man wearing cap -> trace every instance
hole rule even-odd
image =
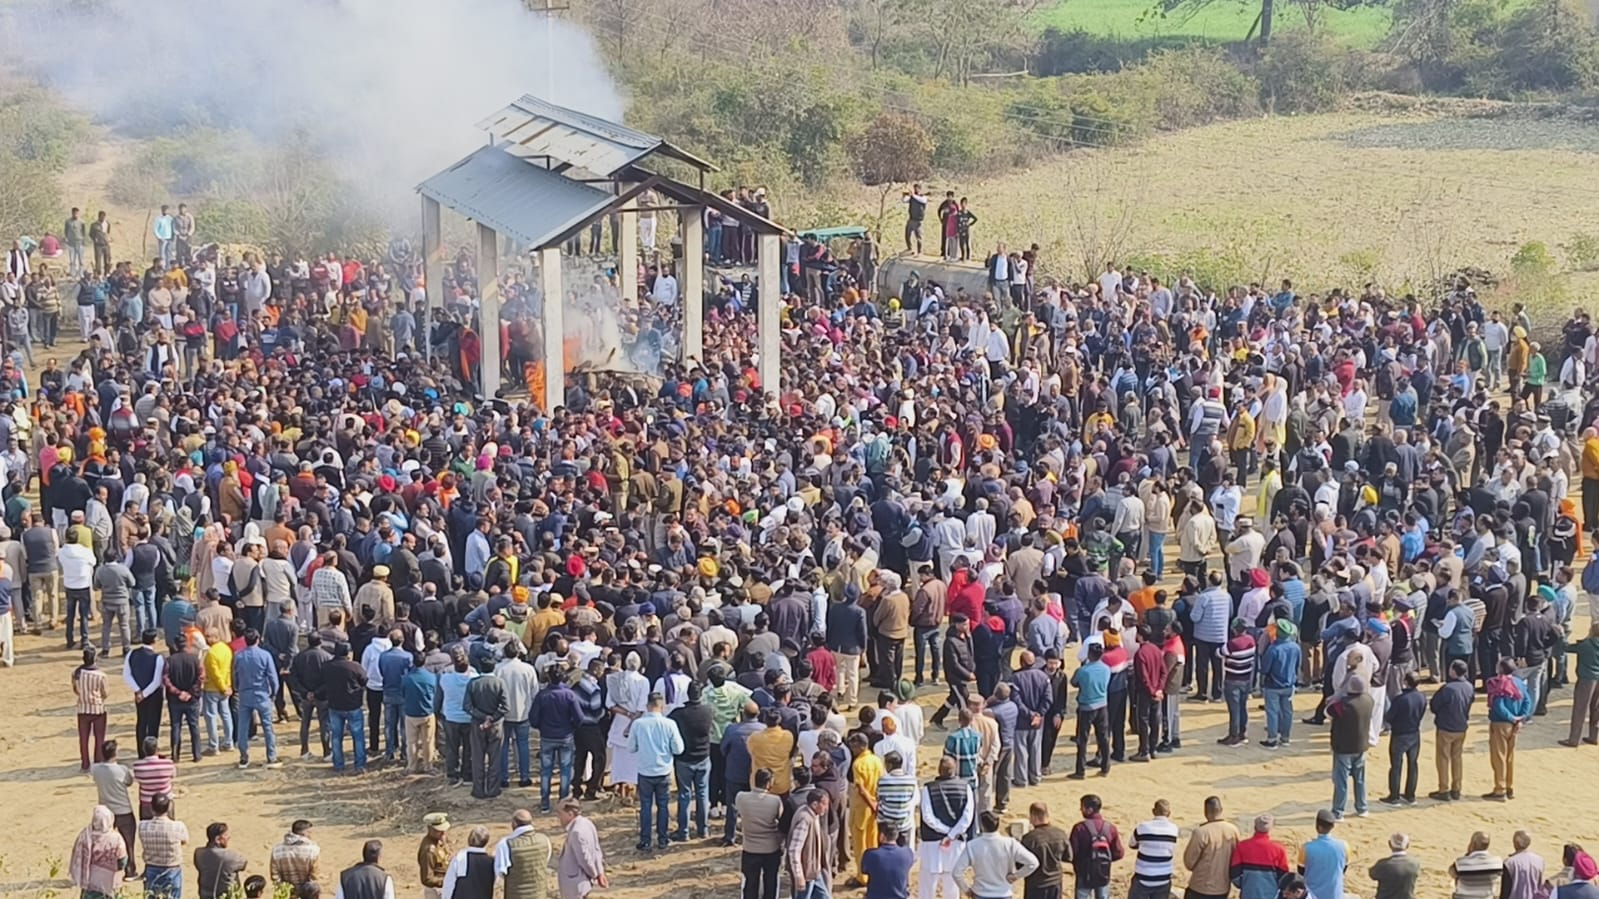
[[[561,899],[582,899],[596,887],[604,889],[609,886],[604,867],[604,857],[597,831],[592,821],[581,814],[581,807],[575,799],[568,798],[561,801],[557,809],[557,816],[566,834],[557,864],[557,876]]]
[[[434,812],[424,816],[423,821],[426,831],[420,842],[417,855],[420,882],[422,886],[423,899],[442,899],[444,881],[453,853],[447,839],[448,833],[452,825],[446,812]]]
[[[1344,842],[1330,835],[1341,816],[1336,810],[1321,809],[1317,811],[1315,824],[1317,836],[1300,847],[1298,862],[1299,871],[1304,877],[1310,896],[1344,896],[1344,875],[1348,861],[1348,849]]]
[[[1238,887],[1240,899],[1275,899],[1279,879],[1289,872],[1288,856],[1285,848],[1271,837],[1274,820],[1270,814],[1261,814],[1254,819],[1252,836],[1237,843],[1233,848],[1230,863],[1231,882]]]
[[[372,580],[362,585],[353,598],[354,608],[358,610],[365,606],[369,606],[376,611],[379,627],[388,627],[395,619],[394,594],[387,581],[390,571],[389,566],[380,564],[372,568]]]

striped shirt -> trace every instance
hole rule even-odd
[[[1179,835],[1179,827],[1165,817],[1156,817],[1135,827],[1129,846],[1137,851],[1133,878],[1138,884],[1153,888],[1170,886],[1173,876],[1175,851]]]
[[[137,827],[138,843],[142,848],[145,867],[176,868],[183,866],[182,848],[188,841],[189,835],[185,825],[166,816],[162,816],[138,822]]]
[[[76,698],[77,713],[83,715],[106,715],[105,702],[108,696],[107,682],[103,671],[97,668],[86,668],[80,667],[74,671],[73,675]]]
[[[955,759],[957,768],[956,773],[959,777],[970,779],[976,776],[978,754],[981,747],[980,736],[974,728],[969,726],[960,728],[952,733],[945,739],[944,752]]]
[[[907,832],[912,829],[912,810],[916,802],[919,785],[914,775],[900,775],[888,774],[879,779],[877,790],[878,809],[877,816],[880,822],[894,824],[900,832]]]
[[[162,793],[171,794],[177,771],[176,763],[171,759],[153,755],[134,761],[130,767],[139,789],[139,800],[141,804],[149,804],[155,796]]]
[[[1498,882],[1504,867],[1501,858],[1479,850],[1460,857],[1454,862],[1455,884],[1453,894],[1454,899],[1493,899],[1499,895]]]
[[[1481,631],[1485,622],[1487,611],[1485,602],[1481,598],[1471,595],[1465,598],[1462,603],[1473,615],[1473,629],[1474,633]]]
[[[1253,638],[1246,634],[1234,637],[1226,644],[1223,657],[1223,665],[1224,675],[1227,680],[1248,680],[1252,678],[1256,662],[1256,645]]]

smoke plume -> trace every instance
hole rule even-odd
[[[530,12],[521,0],[122,0],[42,0],[12,5],[0,20],[0,52],[103,122],[139,137],[170,134],[187,125],[243,129],[269,144],[303,133],[382,208],[414,209],[413,186],[486,140],[473,124],[525,92],[608,119],[620,117],[623,103],[588,35],[578,26]]]

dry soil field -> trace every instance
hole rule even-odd
[[[516,807],[536,807],[536,792],[513,788],[495,802],[474,802],[465,790],[445,790],[439,778],[413,780],[394,770],[376,770],[362,777],[335,777],[327,764],[299,762],[296,747],[284,750],[284,769],[262,770],[258,743],[254,770],[238,771],[232,757],[207,758],[198,766],[180,763],[178,813],[196,835],[212,820],[225,820],[232,826],[233,846],[249,855],[252,870],[264,870],[271,847],[296,817],[310,818],[323,851],[323,871],[332,872],[356,862],[362,840],[382,837],[401,897],[419,896],[413,855],[423,813],[444,810],[460,825],[483,823],[502,836]],[[1445,806],[1426,800],[1411,808],[1392,809],[1375,801],[1385,788],[1386,749],[1374,750],[1367,764],[1371,817],[1347,820],[1336,833],[1351,844],[1350,892],[1370,896],[1364,870],[1383,853],[1388,834],[1405,830],[1425,863],[1425,897],[1446,895],[1447,867],[1476,828],[1492,834],[1495,847],[1507,847],[1514,829],[1528,828],[1545,859],[1557,861],[1563,840],[1599,846],[1599,820],[1588,811],[1599,804],[1599,749],[1570,750],[1553,744],[1565,734],[1570,692],[1556,692],[1549,717],[1536,720],[1522,735],[1515,801],[1497,804],[1475,798],[1491,787],[1485,722],[1474,725],[1466,751],[1466,801]],[[1066,781],[1069,755],[1058,749],[1054,775],[1037,788],[1014,791],[1011,811],[1023,817],[1028,802],[1042,800],[1070,820],[1080,795],[1090,790],[1104,796],[1107,816],[1125,830],[1144,818],[1157,797],[1170,799],[1184,830],[1202,821],[1201,801],[1211,793],[1224,797],[1229,817],[1245,829],[1254,815],[1267,810],[1277,817],[1279,838],[1291,844],[1312,837],[1315,810],[1330,803],[1330,758],[1324,730],[1298,725],[1292,750],[1271,752],[1254,745],[1226,749],[1215,742],[1226,730],[1222,705],[1187,705],[1183,751],[1150,765],[1118,765],[1107,780]],[[17,667],[0,673],[9,700],[0,739],[0,807],[11,811],[16,822],[0,855],[0,896],[69,894],[62,872],[75,833],[86,824],[95,796],[92,781],[78,773],[69,675],[76,660],[53,636],[20,639]],[[596,808],[617,899],[733,896],[738,875],[735,854],[710,843],[690,843],[663,855],[641,856],[633,851],[636,823],[630,812]],[[118,685],[110,732],[126,746],[132,745],[133,708]],[[1422,793],[1433,789],[1430,732],[1423,748]],[[1123,895],[1131,861],[1118,865],[1116,895]],[[1252,709],[1251,735],[1259,740],[1263,720],[1258,706]],[[552,816],[538,822],[545,833],[558,833]],[[1297,710],[1307,715],[1314,697],[1300,696]],[[920,701],[931,709],[939,697],[930,690]],[[927,743],[943,739],[930,731]]]
[[[1040,243],[1050,272],[1078,278],[1084,240],[1108,242],[1128,208],[1126,232],[1112,243],[1116,255],[1203,251],[1237,257],[1252,276],[1266,279],[1294,276],[1309,290],[1376,279],[1391,286],[1426,281],[1434,270],[1469,265],[1502,272],[1521,243],[1542,240],[1563,263],[1563,246],[1578,233],[1599,234],[1592,212],[1599,196],[1599,126],[1562,119],[1486,118],[1459,114],[1482,106],[1441,101],[1414,111],[1358,111],[1298,117],[1267,117],[1163,134],[1137,146],[1071,153],[1051,163],[977,179],[935,179],[929,193],[950,189],[970,198],[979,223],[974,227],[974,251],[980,260],[1001,239],[1013,247]],[[878,210],[878,192],[863,188],[848,204],[860,221],[872,222]],[[883,233],[888,251],[899,249],[900,215],[891,202]]]

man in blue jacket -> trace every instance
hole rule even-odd
[[[235,741],[240,753],[239,769],[249,768],[249,736],[252,716],[258,717],[260,728],[264,735],[267,757],[266,768],[273,769],[280,767],[274,730],[272,698],[280,687],[277,662],[272,655],[260,646],[260,633],[251,628],[244,633],[246,647],[233,657],[233,686],[238,699],[238,712],[235,722]]]
[[[837,680],[837,697],[840,701],[840,711],[849,710],[858,703],[860,657],[867,645],[866,612],[857,604],[858,590],[850,585],[845,590],[844,598],[830,606],[827,613],[825,644],[834,655]]]
[[[1421,726],[1427,710],[1426,700],[1417,689],[1418,679],[1415,671],[1405,672],[1402,692],[1389,703],[1385,713],[1385,720],[1390,732],[1388,792],[1380,801],[1388,805],[1413,804],[1419,776],[1418,764],[1421,741]],[[1406,774],[1401,791],[1401,771]]]
[[[1111,761],[1108,735],[1108,695],[1110,670],[1103,662],[1104,646],[1096,643],[1089,646],[1087,662],[1072,675],[1071,685],[1077,688],[1076,765],[1070,779],[1083,779],[1085,775],[1087,742],[1092,729],[1096,742],[1097,754],[1101,776],[1108,775]]]
[[[435,758],[435,736],[436,718],[434,712],[437,703],[438,675],[426,669],[422,653],[413,653],[412,666],[401,678],[402,698],[401,711],[404,717],[407,770],[408,774],[431,774]]]
[[[722,847],[734,846],[734,836],[737,831],[738,814],[735,804],[738,794],[749,789],[752,773],[752,760],[748,747],[748,739],[754,733],[765,728],[757,718],[760,709],[751,701],[746,703],[739,722],[727,726],[723,731],[720,747],[723,757],[723,769],[725,777],[726,812]]]
[[[1290,745],[1293,715],[1293,701],[1303,653],[1297,639],[1297,629],[1291,621],[1280,618],[1276,623],[1276,636],[1263,655],[1260,665],[1262,686],[1265,702],[1266,738],[1260,745],[1269,749]]]
[[[541,812],[550,811],[551,778],[555,770],[559,768],[561,789],[559,799],[571,797],[573,791],[575,739],[576,733],[583,720],[583,710],[576,694],[568,685],[555,665],[545,671],[545,688],[535,695],[531,705],[529,724],[539,732],[540,782]]]
[[[1046,718],[1050,714],[1052,703],[1052,684],[1049,676],[1038,663],[1031,650],[1023,650],[1020,655],[1018,669],[1012,674],[1011,685],[1018,712],[1016,727],[1017,741],[1014,758],[1014,786],[1038,786],[1042,775],[1042,741]]]
[[[405,634],[400,628],[394,628],[387,634],[391,647],[380,654],[377,661],[383,684],[382,694],[385,729],[385,760],[392,763],[398,755],[408,756],[412,750],[406,745],[401,721],[404,716],[404,678],[414,664],[412,647],[403,645]]]
[[[1222,694],[1222,650],[1227,641],[1232,612],[1231,598],[1223,586],[1222,572],[1210,572],[1207,589],[1196,596],[1191,616],[1196,658],[1196,690],[1192,698],[1197,701],[1219,702]]]

